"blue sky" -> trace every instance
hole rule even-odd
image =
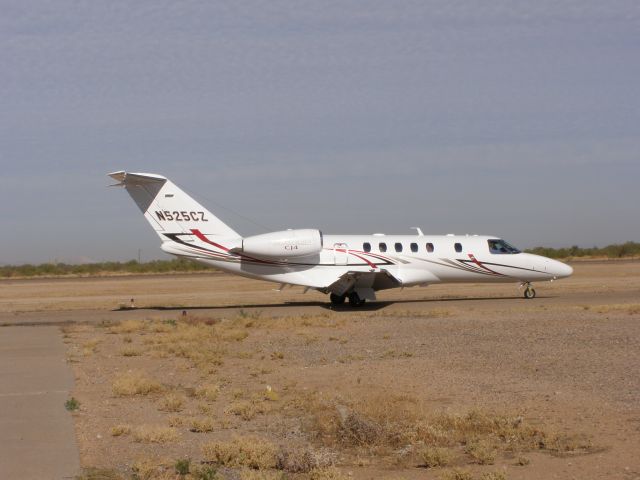
[[[636,1],[437,2],[433,1],[258,1],[254,2],[168,1],[0,1],[0,217],[3,223],[0,263],[134,259],[141,247],[143,259],[163,258],[155,236],[125,192],[108,188],[107,172],[122,169],[166,174],[243,234],[273,229],[316,227],[328,233],[410,233],[408,227],[421,226],[428,233],[482,233],[499,235],[520,246],[589,246],[640,239],[638,208],[640,201],[640,4]]]

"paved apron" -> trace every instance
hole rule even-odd
[[[73,375],[66,361],[66,353],[59,328],[52,326],[31,327],[0,327],[0,479],[25,479],[51,480],[70,479],[79,473],[79,457],[71,414],[67,412],[64,405],[73,386]]]

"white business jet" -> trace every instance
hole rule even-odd
[[[203,263],[239,275],[289,285],[299,285],[329,294],[332,304],[343,304],[347,298],[351,306],[361,306],[368,300],[375,300],[375,291],[394,288],[439,283],[479,283],[518,282],[524,289],[524,297],[530,299],[536,297],[531,282],[553,280],[570,276],[574,270],[564,263],[545,257],[522,252],[496,236],[464,235],[424,235],[418,227],[416,235],[323,235],[318,229],[296,229],[243,237],[215,216],[165,177],[156,174],[120,172],[108,174],[125,188],[161,239],[161,249],[169,254]]]

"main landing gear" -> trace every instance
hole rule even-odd
[[[330,293],[330,300],[333,305],[340,305],[344,304],[346,297],[343,295],[338,295],[334,293]]]
[[[330,293],[330,300],[333,305],[343,305],[345,301],[348,297],[350,307],[359,307],[365,304],[366,299],[360,298],[357,292],[353,291],[347,295],[338,295],[334,293]]]
[[[524,294],[524,298],[527,299],[531,299],[535,298],[536,294],[535,290],[534,289],[530,283],[526,283],[522,285],[525,286]]]

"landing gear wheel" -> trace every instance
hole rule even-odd
[[[330,293],[330,300],[333,305],[340,305],[344,304],[346,296],[342,295],[338,295],[334,293]]]
[[[351,307],[358,307],[363,306],[366,300],[365,299],[361,299],[357,292],[351,292],[349,295],[349,303]]]
[[[527,286],[524,291],[524,298],[527,299],[531,299],[535,298],[536,294],[535,290],[530,286]]]

